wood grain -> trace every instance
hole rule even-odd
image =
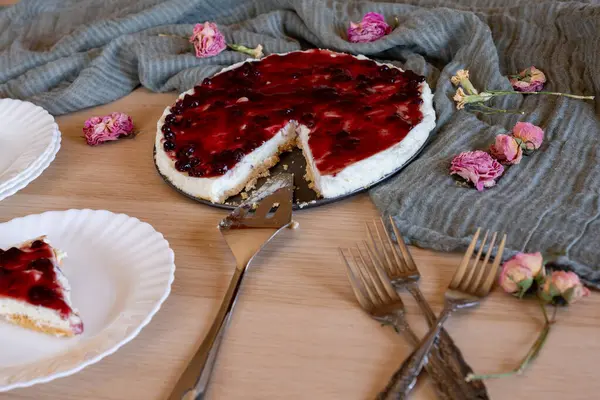
[[[193,202],[168,187],[156,173],[151,156],[156,123],[165,106],[175,100],[176,94],[155,94],[141,88],[125,98],[110,104],[57,118],[64,139],[55,161],[40,177],[19,193],[0,202],[0,223],[22,215],[74,208],[106,209],[125,213],[147,222],[163,233],[175,252],[177,269],[173,290],[160,312],[136,339],[111,356],[77,374],[42,385],[0,394],[1,399],[17,400],[38,399],[56,400],[87,399],[111,400],[164,399],[211,324],[233,268],[233,260],[215,225],[227,212]],[[363,314],[354,298],[336,249],[364,238],[364,222],[378,215],[366,194],[342,202],[294,214],[301,228],[287,231],[270,243],[258,258],[246,279],[212,379],[209,398],[222,400],[249,399],[369,399],[375,396],[411,349],[405,340]],[[525,375],[486,383],[492,399],[560,399],[581,400],[598,397],[600,381],[596,378],[600,351],[600,296],[594,294],[568,310],[558,311],[558,323],[553,327],[544,350]],[[493,372],[514,367],[533,342],[543,321],[535,302],[518,301],[496,290],[477,310],[457,314],[446,326],[475,372]],[[441,311],[443,292],[461,256],[411,248],[423,276],[421,288],[437,312]],[[140,134],[135,138],[92,148],[81,137],[82,123],[89,117],[115,111],[130,113]],[[411,298],[405,296],[410,320],[422,335],[425,331],[425,322]],[[428,382],[418,384],[413,399],[433,399],[435,395]]]

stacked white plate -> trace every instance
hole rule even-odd
[[[54,159],[60,147],[61,141],[61,134],[53,117],[45,109],[28,102],[11,99],[0,99],[0,200],[12,195],[25,187],[42,173]]]

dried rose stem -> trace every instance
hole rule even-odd
[[[255,58],[261,58],[262,56],[262,46],[259,45],[256,49],[252,49],[242,45],[234,44],[226,44],[228,45],[226,46],[235,51],[250,55],[251,56]]]
[[[493,96],[500,95],[520,94],[527,95],[536,95],[545,94],[573,98],[578,99],[591,100],[595,99],[595,96],[585,96],[569,94],[557,92],[542,91],[534,92],[527,92],[509,91],[489,90],[485,92],[495,95]]]
[[[551,326],[554,321],[549,320],[544,304],[541,299],[538,298],[544,316],[545,322],[544,326],[538,337],[530,349],[517,368],[507,372],[501,373],[475,375],[477,374],[468,374],[465,380],[469,382],[477,380],[493,379],[522,374],[532,360],[536,358],[544,344],[548,335]]]
[[[517,114],[524,115],[525,113],[526,112],[515,110],[508,110],[495,108],[487,106],[481,103],[476,103],[472,105],[475,105],[489,111],[483,111],[475,110],[482,113],[487,114],[502,113]]]

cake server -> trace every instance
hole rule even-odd
[[[232,314],[239,292],[243,278],[254,256],[280,231],[292,223],[293,174],[279,174],[268,181],[247,200],[238,207],[228,216],[220,222],[218,227],[236,260],[236,266],[228,289],[215,319],[208,333],[180,378],[169,398],[171,400],[203,400],[207,389],[209,380],[224,333]]]

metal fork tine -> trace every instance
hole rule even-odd
[[[388,231],[385,227],[385,223],[381,217],[380,220],[388,244],[391,250],[393,257],[396,262],[392,264],[397,273],[404,273],[405,268],[404,267],[405,263],[403,259],[402,254],[398,252],[398,251],[394,245],[390,235]]]
[[[367,262],[360,247],[357,244],[357,249],[362,263],[364,272],[368,275],[370,284],[379,295],[379,300],[383,303],[390,301],[390,297],[385,288],[382,284],[380,279],[375,269],[373,261],[374,261],[371,257],[370,261],[372,262]]]
[[[371,301],[375,306],[382,304],[381,294],[373,287],[372,280],[365,270],[365,264],[361,257],[354,254],[354,248],[351,248],[350,251],[353,257],[355,267],[356,265],[356,270],[365,290],[368,294]]]
[[[469,286],[472,279],[476,271],[481,268],[485,268],[485,265],[481,266],[481,256],[487,240],[489,234],[489,230],[486,231],[480,245],[476,255],[471,261],[470,266],[467,270],[461,281],[460,289],[466,291]]]
[[[380,247],[383,247],[383,243],[381,241],[377,241],[369,223],[365,223],[367,229],[368,235],[372,244],[372,247],[377,260],[379,260],[383,267],[387,272],[387,273],[392,274],[393,272],[385,263],[385,255],[384,257],[385,250],[384,248],[380,249]]]
[[[495,282],[498,268],[501,261],[505,245],[506,237],[505,233],[499,246],[493,263],[484,281],[480,286],[477,295],[484,296],[488,294],[492,287],[494,282]]]
[[[450,288],[454,289],[458,287],[465,272],[469,262],[470,261],[477,241],[480,233],[481,228],[478,228],[474,236],[473,237],[471,242],[466,251],[460,264],[455,273],[449,286]]]
[[[370,265],[372,266],[374,279],[375,283],[377,284],[387,292],[388,299],[393,300],[399,300],[399,296],[390,281],[385,272],[376,261],[373,256],[369,247],[366,247],[367,254],[368,254],[372,262]]]
[[[382,264],[384,264],[385,269],[391,274],[394,270],[392,261],[389,256],[388,251],[385,246],[379,227],[376,221],[374,221],[373,225],[374,225],[376,233],[377,233],[377,237],[381,246],[385,261],[382,260]]]
[[[339,248],[339,251],[343,259],[346,266],[346,272],[351,284],[354,294],[362,308],[368,311],[373,307],[373,303],[371,301],[369,297],[365,292],[364,286],[360,283],[356,277],[354,272],[342,248]]]
[[[491,240],[488,246],[485,257],[480,268],[476,272],[476,274],[470,284],[467,290],[470,293],[475,293],[477,288],[478,287],[487,268],[491,252],[495,244],[497,236],[497,232],[494,232],[492,236]]]
[[[413,259],[411,254],[408,250],[404,242],[404,239],[397,228],[392,216],[388,216],[393,230],[396,237],[398,246],[402,255],[403,260],[405,265],[409,271],[413,271],[417,272],[418,270],[416,264]]]

